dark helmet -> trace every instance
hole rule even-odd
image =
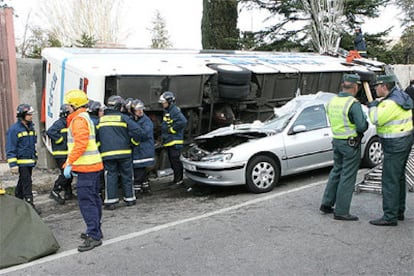
[[[102,109],[102,105],[99,101],[89,100],[87,111],[89,113],[93,115],[98,115],[98,112]]]
[[[66,118],[69,114],[70,111],[69,107],[70,109],[70,105],[66,104],[63,104],[62,106],[61,104],[59,116],[62,118]]]
[[[17,118],[22,118],[22,119],[28,114],[33,114],[34,112],[34,110],[32,106],[28,104],[20,104],[17,108],[17,115],[16,113]]]
[[[145,108],[144,103],[143,101],[139,99],[136,99],[132,101],[131,105],[131,109],[132,111],[135,110],[144,110]]]
[[[107,107],[110,109],[112,109],[120,111],[123,109],[121,108],[125,106],[125,101],[121,96],[117,95],[113,95],[109,97],[107,101]]]
[[[168,103],[170,104],[175,102],[175,97],[174,93],[170,91],[167,91],[162,94],[161,95],[159,99],[159,103],[169,102]]]
[[[127,110],[131,110],[131,105],[134,99],[132,98],[127,98],[125,101],[125,107]]]

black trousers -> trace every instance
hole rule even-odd
[[[21,199],[28,198],[33,198],[32,189],[32,173],[33,167],[23,166],[19,166],[19,177],[17,185],[15,189],[15,195],[16,197]]]
[[[174,173],[174,178],[173,182],[177,182],[182,180],[183,178],[183,166],[181,160],[180,162],[181,147],[177,148],[176,146],[171,146],[166,148],[167,150],[169,161],[171,165],[171,167]]]
[[[72,190],[71,186],[72,180],[74,178],[66,179],[64,176],[64,170],[62,167],[66,161],[66,159],[62,158],[55,158],[55,160],[60,171],[60,173],[54,184],[53,190],[57,192],[59,192],[63,190],[70,193]]]
[[[143,168],[134,168],[134,186],[141,186],[142,188],[143,183],[147,181],[147,171],[145,167],[141,167]]]

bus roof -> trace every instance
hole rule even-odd
[[[114,75],[209,75],[217,73],[206,65],[211,64],[232,64],[240,66],[258,74],[316,72],[349,72],[375,70],[383,63],[372,61],[364,66],[354,63],[346,63],[344,58],[330,56],[311,53],[259,52],[231,51],[216,51],[180,50],[136,49],[107,49],[73,48],[47,48],[42,51],[42,57],[49,61],[61,62],[66,68],[79,70],[90,74],[107,76]]]

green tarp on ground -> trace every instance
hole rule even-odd
[[[14,265],[25,263],[44,256],[54,253],[59,249],[59,245],[51,231],[29,204],[20,199],[7,195],[0,195],[0,269]]]

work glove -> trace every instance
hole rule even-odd
[[[64,176],[66,179],[70,179],[72,176],[72,167],[71,165],[67,165],[64,170]]]
[[[13,166],[15,167],[11,167],[10,170],[12,174],[17,175],[19,172],[19,167],[17,166]]]

